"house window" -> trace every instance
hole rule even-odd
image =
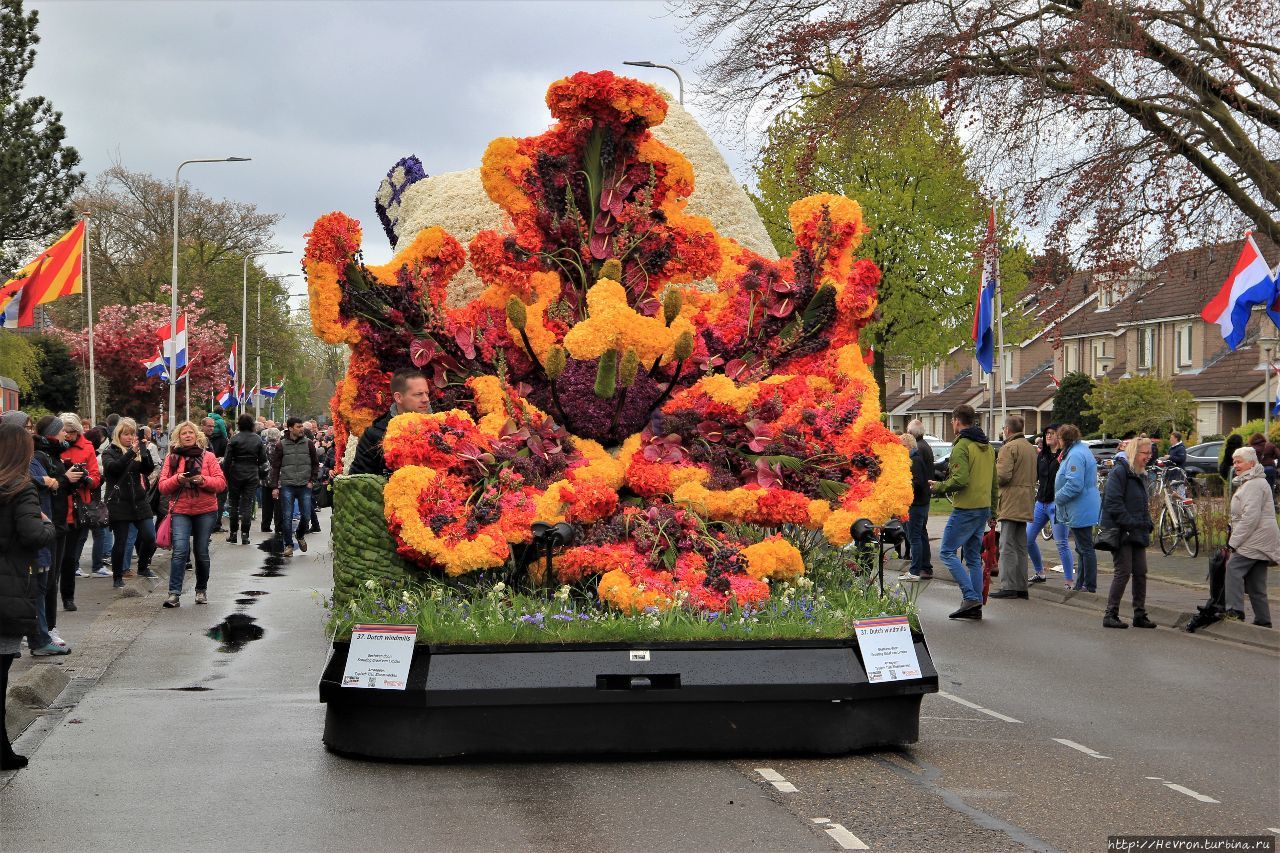
[[[1064,345],[1064,373],[1069,374],[1077,371],[1078,367],[1077,360],[1076,343],[1072,342]]]
[[[1190,367],[1193,362],[1193,340],[1192,335],[1193,325],[1189,323],[1179,324],[1175,331],[1175,346],[1178,367]]]
[[[1013,354],[1007,351],[1002,353],[1002,358],[1003,380],[1005,384],[1013,382]]]
[[[1093,372],[1095,376],[1103,376],[1107,370],[1103,360],[1106,356],[1106,341],[1104,340],[1094,340],[1091,345],[1093,368]]]
[[[1138,328],[1138,351],[1137,356],[1139,368],[1152,368],[1154,360],[1155,334],[1154,327],[1147,326]]]
[[[930,368],[929,382],[931,389],[936,389],[939,385],[939,368],[935,366]]]
[[[905,372],[900,373],[899,387],[906,387],[907,383],[907,378],[908,374]]]
[[[1109,289],[1105,286],[1100,286],[1098,291],[1097,306],[1099,310],[1106,310],[1110,308],[1112,303],[1112,298]]]

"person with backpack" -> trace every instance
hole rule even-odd
[[[223,460],[223,470],[228,482],[228,504],[230,516],[228,543],[236,543],[238,533],[240,544],[249,544],[249,535],[261,468],[266,462],[266,452],[262,441],[255,431],[256,424],[253,415],[241,414],[237,421],[237,433],[228,441]]]
[[[5,545],[0,551],[0,770],[16,770],[27,766],[29,760],[13,751],[6,729],[8,677],[11,665],[20,652],[22,639],[37,631],[36,585],[32,569],[40,549],[50,547],[56,538],[52,521],[41,511],[36,487],[31,478],[30,464],[34,451],[33,440],[24,427],[9,423],[0,424],[0,541]]]
[[[226,489],[226,481],[214,454],[207,449],[207,439],[194,422],[185,421],[178,424],[171,433],[170,452],[166,458],[159,482],[159,492],[172,498],[169,510],[172,551],[169,579],[169,596],[163,604],[165,608],[179,608],[188,558],[194,552],[196,574],[195,589],[195,604],[207,604],[207,586],[210,575],[209,543],[218,509],[217,494]]]
[[[125,556],[131,540],[135,543],[138,555],[137,577],[152,578],[158,577],[149,567],[156,548],[156,535],[153,516],[148,496],[148,478],[156,466],[144,440],[139,437],[137,423],[132,418],[121,418],[115,426],[110,444],[103,450],[103,465],[106,503],[113,535],[111,566],[114,588],[124,588],[126,577],[135,576],[132,571],[126,573],[124,568]]]
[[[1119,541],[1113,552],[1114,572],[1103,621],[1104,627],[1122,629],[1129,627],[1119,616],[1119,607],[1126,588],[1132,578],[1133,626],[1137,628],[1156,628],[1156,624],[1149,619],[1145,609],[1147,578],[1146,552],[1154,526],[1150,514],[1145,467],[1152,456],[1152,441],[1148,438],[1136,438],[1125,444],[1126,458],[1117,458],[1105,484],[1099,523],[1100,529],[1115,528],[1120,532]]]

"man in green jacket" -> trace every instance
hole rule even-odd
[[[940,546],[940,557],[960,587],[963,598],[961,608],[948,616],[953,619],[981,620],[983,580],[981,553],[982,536],[999,495],[996,474],[996,455],[982,429],[976,425],[976,412],[970,405],[959,405],[952,413],[952,427],[956,440],[949,459],[949,475],[945,481],[933,483],[933,494],[940,496],[950,496],[955,507],[946,524]]]

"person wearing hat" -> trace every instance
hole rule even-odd
[[[63,423],[63,439],[67,446],[62,452],[62,460],[67,469],[66,477],[71,487],[67,511],[68,541],[72,545],[65,551],[60,569],[61,594],[64,609],[71,612],[77,609],[74,599],[76,571],[80,555],[89,536],[89,528],[77,527],[75,515],[77,501],[83,504],[89,504],[101,483],[101,477],[95,449],[85,437],[82,422],[78,415],[69,412],[59,415]]]
[[[50,571],[53,563],[53,542],[38,550],[34,564],[36,592],[35,602],[36,612],[36,626],[34,631],[26,636],[33,656],[44,656],[68,654],[71,650],[68,644],[54,641],[49,633],[45,609],[45,601]],[[29,466],[29,472],[34,483],[40,508],[45,517],[52,517],[52,493],[58,482],[50,476],[39,454],[34,451],[35,425],[25,412],[17,410],[0,415],[0,425],[5,424],[22,427],[33,439],[33,453]]]

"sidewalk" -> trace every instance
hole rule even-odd
[[[1147,608],[1152,619],[1161,625],[1181,629],[1208,599],[1207,571],[1210,552],[1203,544],[1196,558],[1190,558],[1184,553],[1164,556],[1158,546],[1147,549],[1148,573]],[[1098,552],[1098,590],[1096,594],[1069,592],[1064,589],[1065,581],[1055,543],[1038,540],[1046,571],[1047,583],[1029,586],[1032,597],[1096,611],[1100,614],[1105,610],[1106,595],[1113,575],[1111,554]],[[1268,649],[1280,650],[1280,632],[1244,623],[1220,622],[1196,632]],[[938,557],[938,546],[948,516],[931,516],[928,525],[936,581],[954,582]],[[1268,572],[1268,596],[1274,609],[1280,605],[1280,569]],[[999,587],[997,579],[991,588]],[[1246,601],[1246,612],[1252,616]]]

